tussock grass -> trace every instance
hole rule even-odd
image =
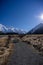
[[[24,41],[29,42],[30,42],[33,47],[37,50],[39,51],[37,52],[42,52],[39,54],[43,54],[43,34],[41,35],[42,34],[37,35],[39,34],[35,35],[36,34],[32,35],[25,35],[22,39],[22,41],[26,42]]]
[[[10,42],[12,41],[9,42],[8,47],[7,49],[6,44],[7,40],[8,42],[8,37],[3,37],[1,38],[0,39],[0,65],[6,65],[8,61],[9,58],[13,52],[14,48],[14,44],[12,43]]]

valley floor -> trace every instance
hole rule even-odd
[[[20,43],[15,43],[15,46],[13,54],[9,60],[8,64],[6,65],[43,65],[43,56],[39,55],[36,51],[35,53],[35,49],[30,46],[26,43],[22,42],[18,42]]]

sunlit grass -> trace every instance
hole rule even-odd
[[[14,48],[13,50],[14,47],[14,45],[15,44],[11,43],[11,40],[9,44],[8,43],[8,47],[7,49],[6,44],[8,37],[4,37],[0,38],[0,65],[3,65],[1,64],[5,65],[7,62],[9,58],[13,52]]]

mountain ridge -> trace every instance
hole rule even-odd
[[[43,34],[43,23],[41,23],[37,25],[36,26],[26,33],[26,31],[24,31],[24,30],[12,27],[9,27],[9,28],[5,26],[2,24],[0,24],[0,33],[6,33],[4,34],[9,33],[7,34],[11,33],[15,34],[13,33],[18,34]]]
[[[14,33],[23,34],[27,33],[23,30],[12,27],[9,27],[9,28],[5,26],[2,24],[0,24],[0,32],[5,33]]]
[[[43,34],[43,23],[41,23],[37,25],[28,32],[26,33],[29,34]]]

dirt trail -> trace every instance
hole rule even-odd
[[[21,42],[19,43],[15,43],[15,45],[14,52],[9,61],[7,65],[43,65],[43,57],[39,55],[35,52],[34,53],[32,48],[28,46],[28,44]]]

